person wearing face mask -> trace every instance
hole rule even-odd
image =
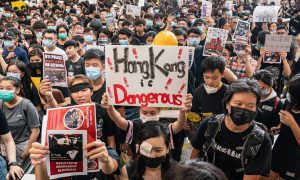
[[[11,31],[6,31],[3,36],[3,42],[4,46],[2,56],[5,57],[7,62],[15,61],[15,60],[19,59],[25,63],[26,64],[28,64],[29,63],[28,58],[26,51],[22,48],[17,46],[17,39],[15,34]]]
[[[5,115],[10,129],[14,140],[16,144],[16,148],[17,160],[18,164],[22,164],[24,160],[28,157],[29,153],[29,149],[32,143],[38,140],[40,123],[37,111],[34,106],[29,100],[22,97],[18,95],[20,91],[20,86],[18,78],[8,76],[0,80],[0,106],[3,111]]]
[[[79,44],[77,41],[73,40],[69,40],[64,43],[64,48],[66,49],[66,53],[69,59],[65,62],[67,71],[68,73],[68,78],[69,80],[73,78],[72,77],[78,74],[83,74],[85,73],[84,66],[84,61],[82,57],[78,54],[78,50]]]
[[[99,32],[97,44],[101,46],[109,45],[110,43],[110,38],[109,40],[110,34],[110,33],[108,29],[103,29]]]
[[[11,23],[13,20],[13,12],[12,14],[13,10],[8,6],[3,10],[5,11],[2,16],[4,16],[6,24],[7,23]]]
[[[170,147],[169,149],[170,138],[170,134],[165,126],[161,122],[155,121],[148,121],[143,124],[140,129],[139,136],[137,140],[137,156],[131,161],[129,161],[126,165],[122,167],[121,171],[120,180],[131,179],[149,179],[162,180],[165,174],[171,166]]]
[[[32,28],[34,30],[37,40],[38,43],[42,44],[43,33],[46,28],[47,30],[47,25],[42,21],[41,20],[37,20],[37,21],[33,23]]]
[[[257,80],[261,89],[262,94],[261,99],[259,106],[259,110],[257,116],[255,120],[258,122],[263,123],[268,129],[272,135],[277,135],[280,128],[280,118],[279,113],[283,108],[283,104],[275,91],[272,89],[274,83],[273,79],[273,75],[270,72],[266,70],[260,70],[256,72],[256,74],[252,77]]]
[[[135,155],[136,149],[136,145],[138,142],[137,138],[141,128],[141,125],[149,121],[160,121],[161,119],[159,115],[160,111],[160,108],[154,107],[142,107],[144,106],[139,107],[139,118],[135,119],[126,119],[122,117],[120,113],[116,110],[114,106],[108,104],[108,97],[107,93],[104,93],[101,104],[107,109],[108,113],[111,118],[116,124],[120,129],[120,144],[121,142],[120,148],[121,152],[126,154],[127,156],[132,157]],[[176,121],[170,124],[166,123],[166,126],[170,126],[171,135],[171,139],[173,142],[171,144],[173,148],[178,146],[173,144],[179,142],[177,141],[173,140],[173,136],[181,132],[186,121],[186,113],[191,109],[192,101],[192,95],[187,93],[184,103],[185,107],[179,110],[179,115]],[[133,139],[130,142],[129,139]]]
[[[150,32],[147,32],[145,36],[146,36],[146,43],[147,45],[151,45],[152,44],[155,37],[157,35],[156,32],[152,31],[148,31]]]
[[[204,83],[199,86],[194,92],[193,105],[191,111],[197,113],[201,114],[205,117],[210,116],[214,114],[218,114],[222,113],[222,102],[224,95],[228,88],[228,86],[221,81],[224,76],[225,66],[224,59],[215,56],[211,56],[204,59],[201,65],[201,72],[203,73]]]
[[[152,31],[157,32],[153,27],[154,27],[154,20],[153,15],[149,14],[145,14],[144,17],[145,21],[146,19],[145,27],[144,29],[145,33]]]
[[[43,51],[40,49],[33,49],[29,54],[29,58],[30,62],[28,67],[29,67],[30,72],[32,81],[39,91],[40,86],[40,82],[42,77],[43,69]]]
[[[25,27],[24,29],[24,33],[22,34],[21,35],[23,43],[24,46],[28,49],[32,44],[36,44],[37,43],[36,36],[33,30],[33,29]]]
[[[56,46],[57,40],[57,35],[56,31],[51,29],[48,29],[43,32],[43,38],[42,43],[44,47],[45,52],[61,55],[62,55],[64,60],[66,61],[68,58],[64,50],[61,49]]]
[[[191,159],[202,158],[207,161],[212,163],[224,172],[228,179],[233,180],[239,180],[244,179],[259,180],[262,174],[263,175],[269,174],[270,169],[271,149],[272,142],[269,136],[254,120],[260,100],[261,94],[257,81],[246,79],[239,79],[231,84],[224,96],[223,106],[224,114],[217,115],[206,118],[199,127],[192,141],[193,151],[191,155]]]
[[[95,35],[93,29],[89,27],[88,27],[84,29],[84,40],[87,46],[88,45],[95,45],[94,39],[95,41]]]
[[[207,28],[207,24],[206,21],[205,21],[202,19],[196,19],[194,22],[193,27],[197,27],[200,31],[201,35],[200,38],[200,42],[199,44],[203,46],[204,46],[206,38],[206,33],[205,33]]]
[[[56,46],[60,48],[65,51],[66,50],[64,44],[69,40],[68,36],[69,32],[69,28],[66,25],[62,24],[60,25],[58,25],[56,29],[58,34],[58,40],[56,44]]]
[[[119,32],[118,37],[119,38],[115,40],[115,44],[122,45],[141,45],[141,44],[140,40],[136,38],[133,35],[132,37],[132,32],[129,30],[125,28],[122,28]]]

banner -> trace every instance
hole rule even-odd
[[[266,36],[265,43],[264,47],[266,51],[276,52],[280,52],[284,51],[286,52],[290,52],[291,45],[293,40],[293,37],[290,35],[281,35],[273,34],[275,35],[267,34]]]
[[[233,37],[233,39],[240,38],[238,39],[243,39],[247,40],[247,34],[250,30],[250,23],[246,21],[243,21],[239,20],[236,27]]]
[[[63,56],[61,55],[49,53],[44,52],[43,55],[43,79],[48,79],[53,82],[52,86],[58,86],[67,87],[67,74],[66,70],[65,61],[63,60]]]
[[[141,6],[127,5],[126,10],[126,15],[138,16],[139,18],[141,15]]]
[[[226,43],[227,42],[228,32],[227,30],[223,30],[223,29],[209,27],[205,43],[203,52],[203,56],[210,56],[211,54],[215,54],[219,56],[221,56]]]
[[[185,94],[187,94],[188,68],[190,58],[193,58],[194,48],[190,47],[156,46],[111,46],[105,46],[106,68],[106,91],[109,96],[109,104],[116,105],[141,106],[158,107],[184,107]]]
[[[47,109],[47,116],[44,120],[42,130],[42,144],[48,146],[51,152],[49,157],[47,161],[49,165],[49,172],[50,178],[59,178],[68,176],[79,175],[85,175],[89,172],[94,172],[99,171],[100,167],[98,166],[100,165],[98,160],[88,160],[81,155],[84,154],[82,147],[88,143],[94,142],[97,138],[96,117],[96,113],[95,104],[87,104],[83,105],[66,107],[59,108]]]
[[[278,18],[278,12],[281,6],[257,6],[254,11],[253,14],[253,22],[277,22]]]
[[[212,3],[208,1],[204,0],[202,1],[202,5],[201,18],[203,19],[207,17],[211,17],[212,9]]]

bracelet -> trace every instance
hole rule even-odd
[[[46,97],[46,99],[47,103],[52,102],[54,99],[53,95],[49,101]]]

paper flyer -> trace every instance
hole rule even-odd
[[[211,54],[215,54],[219,56],[222,56],[223,49],[224,49],[226,44],[228,35],[228,31],[222,29],[209,27],[205,43],[203,52],[203,56],[210,56]]]

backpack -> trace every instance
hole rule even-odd
[[[250,159],[254,159],[257,154],[264,140],[264,136],[266,132],[268,132],[267,128],[261,123],[259,123],[255,121],[253,121],[254,123],[254,127],[250,134],[247,136],[245,141],[243,145],[243,148],[241,156],[241,160],[242,168],[245,169]],[[214,151],[214,155],[215,157],[216,146],[215,148],[216,141],[215,143],[215,138],[220,130],[221,129],[221,125],[224,119],[225,119],[225,115],[221,114],[217,115],[211,116],[208,122],[207,128],[204,135],[206,139],[204,144],[202,148],[202,150],[204,154],[204,160],[208,162],[208,150],[212,147]],[[215,160],[214,158],[213,161]]]

